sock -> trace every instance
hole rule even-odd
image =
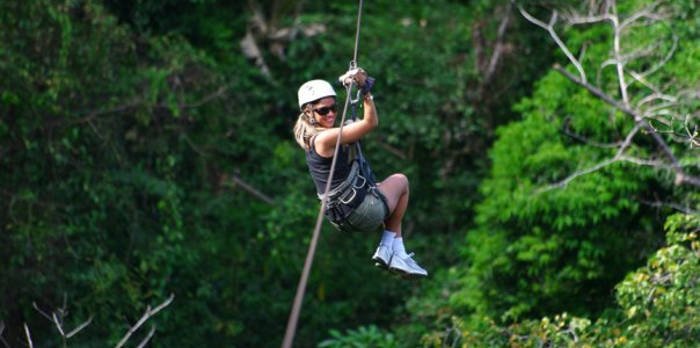
[[[386,246],[388,247],[392,247],[394,239],[395,239],[395,233],[391,231],[387,230],[385,230],[382,235],[380,243],[380,245]]]
[[[393,242],[392,247],[395,254],[403,258],[407,256],[403,242],[403,238],[401,237],[396,237]]]

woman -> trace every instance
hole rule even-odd
[[[381,231],[382,225],[385,227],[378,247],[372,258],[376,265],[407,276],[424,277],[429,274],[412,259],[412,253],[407,255],[403,242],[401,226],[403,217],[407,207],[409,195],[409,183],[405,175],[398,173],[392,175],[373,187],[366,178],[369,174],[354,156],[354,144],[378,125],[378,117],[370,90],[373,83],[362,69],[354,69],[342,76],[340,81],[353,82],[363,91],[363,119],[345,125],[342,130],[342,138],[328,200],[326,215],[333,224],[345,231]],[[303,84],[298,90],[298,101],[301,112],[294,128],[295,139],[306,152],[306,159],[313,180],[320,198],[324,193],[340,128],[334,126],[337,115],[336,94],[332,86],[324,80],[312,80]]]

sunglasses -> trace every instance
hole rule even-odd
[[[313,110],[316,112],[320,115],[324,116],[328,114],[328,113],[332,111],[335,113],[337,113],[337,104],[335,104],[328,106],[315,109]]]

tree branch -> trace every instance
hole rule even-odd
[[[130,328],[122,339],[114,348],[118,348],[122,347],[136,330],[151,317],[167,306],[172,302],[174,298],[174,294],[171,294],[169,298],[158,306],[152,310],[149,305],[143,315],[136,324]]]
[[[392,146],[381,139],[379,138],[375,138],[377,139],[373,139],[377,144],[380,147],[397,157],[404,160],[408,157],[405,153],[397,148]]]
[[[647,70],[639,74],[643,77],[645,77],[657,71],[667,63],[671,58],[677,48],[677,45],[679,38],[678,36],[674,34],[673,37],[673,42],[672,46],[669,50],[669,51],[663,59],[659,62]]]
[[[156,330],[156,326],[154,325],[152,325],[152,327],[148,334],[147,335],[140,343],[137,347],[138,348],[143,348],[150,340],[154,334]]]
[[[573,132],[569,128],[569,123],[570,117],[568,117],[564,120],[564,124],[562,128],[562,132],[566,135],[571,137],[584,143],[595,147],[606,148],[618,148],[622,144],[622,140],[614,143],[600,143],[589,139]]]
[[[48,320],[53,323],[57,328],[61,336],[68,340],[70,338],[89,325],[93,319],[93,315],[87,320],[79,325],[68,333],[65,333],[63,326],[63,316],[67,314],[66,307],[66,298],[64,295],[64,301],[63,308],[58,308],[59,315],[54,312],[49,316],[48,314],[39,308],[36,302],[32,302],[33,308]]]
[[[685,183],[691,184],[695,186],[700,186],[700,178],[686,174],[682,169],[677,159],[673,154],[668,146],[655,129],[639,114],[625,105],[622,105],[597,88],[577,78],[556,63],[553,68],[577,84],[587,89],[590,93],[628,115],[633,117],[636,122],[640,122],[643,128],[649,132],[663,152],[669,159],[672,164],[671,166],[676,174],[675,182],[676,186]]]
[[[58,330],[62,337],[65,337],[65,334],[62,328],[62,325],[57,317],[55,312],[51,314],[53,319],[52,321],[56,326]]]
[[[620,25],[620,29],[623,29],[641,18],[646,18],[654,20],[658,20],[665,19],[663,15],[653,12],[653,9],[660,5],[661,1],[656,1],[640,11],[636,12],[629,17],[624,20]]]
[[[274,199],[273,199],[255,188],[236,175],[234,174],[230,179],[230,183],[225,183],[232,187],[236,186],[240,186],[243,190],[249,193],[259,200],[271,205],[275,203]]]
[[[566,178],[554,184],[551,184],[541,189],[536,190],[535,193],[537,194],[551,190],[557,188],[565,187],[572,181],[580,176],[586,175],[598,170],[620,160],[617,156],[616,157],[606,160],[586,169],[576,172],[570,175]]]
[[[74,329],[65,335],[66,339],[70,338],[79,332],[90,324],[93,318],[93,316],[90,316],[88,320],[84,322]]]
[[[616,8],[614,1],[612,2],[613,14],[611,17],[611,22],[613,26],[614,31],[613,40],[613,50],[615,58],[615,62],[618,79],[618,82],[621,94],[623,104],[627,107],[629,107],[629,99],[627,91],[627,85],[624,78],[624,63],[620,51],[620,47],[621,29],[619,25],[619,19],[617,15]]]
[[[33,343],[31,337],[29,328],[25,322],[24,324],[24,328],[27,340],[27,342],[30,348],[33,348]]]
[[[700,211],[694,210],[686,206],[686,207],[680,205],[675,203],[664,202],[658,201],[655,202],[643,200],[638,201],[649,206],[658,208],[663,207],[668,207],[676,210],[683,213],[691,215],[700,215]]]
[[[484,77],[484,83],[488,82],[494,74],[496,67],[502,53],[503,49],[503,39],[507,27],[511,17],[511,12],[512,4],[508,3],[505,11],[505,15],[502,20],[499,26],[497,37],[488,67]]]
[[[36,303],[37,302],[32,302],[33,308],[37,311],[48,320],[51,321],[53,321],[52,317],[50,316],[46,313],[40,309]]]
[[[549,24],[546,24],[539,20],[534,17],[527,12],[519,5],[518,8],[522,15],[529,21],[534,24],[535,24],[548,31],[550,35],[554,40],[562,51],[563,51],[570,61],[576,68],[579,72],[582,81],[587,81],[584,69],[580,63],[573,55],[566,46],[561,40],[556,33],[553,26],[556,22],[557,18],[557,13],[555,10],[553,13]]]
[[[5,348],[10,348],[9,344],[6,341],[2,336],[3,332],[4,332],[5,326],[4,321],[0,321],[0,343],[2,343],[3,344]]]

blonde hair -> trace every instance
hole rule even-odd
[[[296,123],[293,129],[294,136],[297,143],[305,150],[310,150],[310,139],[314,136],[318,134],[323,128],[316,126],[316,121],[303,111],[299,115]]]

